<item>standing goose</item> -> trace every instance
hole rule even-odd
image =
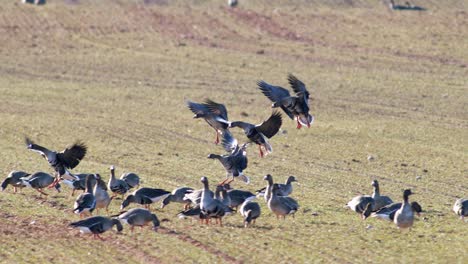
[[[96,183],[95,176],[91,174],[86,177],[86,187],[85,192],[79,195],[75,200],[73,212],[80,215],[80,218],[87,214],[92,215],[92,213],[96,207],[96,199],[93,193],[93,188]]]
[[[229,131],[226,131],[223,135],[222,144],[225,149],[230,154],[226,155],[209,154],[208,158],[213,159],[217,159],[222,164],[226,171],[226,178],[220,185],[226,184],[232,182],[236,178],[240,179],[248,184],[250,181],[249,177],[243,174],[243,170],[247,168],[248,162],[246,150],[248,143],[246,143],[239,147],[237,140],[233,137]]]
[[[466,199],[461,198],[456,200],[454,206],[453,205],[453,210],[463,221],[465,216],[468,216],[468,200]]]
[[[96,211],[97,211],[102,208],[104,208],[108,214],[108,207],[113,198],[108,194],[107,189],[106,183],[103,181],[99,174],[94,174],[94,179],[95,177],[96,182],[93,189],[93,195],[95,196],[96,202]]]
[[[268,174],[265,177],[264,175],[264,180],[268,181],[267,182],[267,186],[265,187],[264,198],[267,204],[269,200],[270,199],[273,187],[273,180],[272,175]]]
[[[278,188],[277,195],[280,196],[288,196],[292,193],[293,189],[292,182],[297,182],[295,176],[289,176],[286,181],[285,184],[281,184],[275,183],[275,186],[276,184]],[[256,193],[260,196],[264,196],[266,191],[266,187],[263,188],[256,191]]]
[[[129,187],[127,183],[124,180],[115,178],[115,167],[112,165],[110,168],[110,172],[111,172],[109,181],[108,182],[108,187],[111,191],[113,193],[113,197],[120,194],[123,198],[123,196],[129,189]]]
[[[140,185],[140,177],[136,174],[131,172],[129,173],[125,173],[121,175],[120,179],[122,180],[128,185],[129,189],[137,187],[141,186]]]
[[[273,185],[272,192],[268,201],[268,206],[271,211],[278,217],[282,215],[284,220],[287,214],[288,215],[292,215],[294,218],[294,214],[298,211],[299,207],[297,201],[290,197],[283,196],[279,196],[275,193],[278,191],[278,186]]]
[[[91,174],[86,173],[83,173],[79,174],[71,174],[77,179],[70,180],[66,179],[62,180],[62,182],[72,188],[72,192],[71,192],[70,196],[74,196],[74,194],[76,190],[80,190],[84,191],[86,187],[86,176]]]
[[[203,103],[195,103],[187,100],[187,105],[190,110],[195,114],[193,118],[203,118],[216,132],[216,137],[215,144],[219,144],[219,135],[221,135],[228,131],[229,124],[227,111],[225,105],[217,103],[209,99],[208,99]]]
[[[30,187],[36,190],[42,195],[49,195],[46,193],[41,190],[49,186],[54,183],[55,179],[54,177],[47,173],[43,172],[37,172],[27,177],[25,177],[21,178],[21,185],[25,187]],[[60,184],[55,184],[54,186],[57,191],[60,192]]]
[[[210,194],[209,186],[207,177],[202,177],[201,180],[204,186],[202,193],[200,204],[201,213],[199,217],[206,219],[206,224],[208,224],[208,218],[215,218],[219,223],[222,227],[222,218],[225,214],[226,210],[226,206],[222,202],[218,200],[213,198]]]
[[[70,226],[80,229],[80,233],[92,233],[94,238],[98,238],[104,240],[100,235],[110,229],[115,225],[117,226],[117,232],[121,232],[123,229],[122,225],[118,219],[105,217],[101,216],[94,216],[83,220],[70,223]]]
[[[260,216],[261,212],[261,210],[259,204],[250,200],[247,200],[241,205],[239,213],[243,216],[244,220],[244,227],[248,228],[251,224],[255,224],[256,219]]]
[[[169,195],[170,195],[170,192],[166,191],[166,190],[153,188],[143,187],[133,192],[132,194],[128,195],[121,205],[121,211],[131,203],[135,203],[143,205],[148,209],[150,209],[150,205],[159,201],[165,198]]]
[[[161,208],[163,208],[171,202],[182,203],[184,204],[184,209],[187,209],[191,201],[187,199],[185,199],[185,195],[193,192],[193,188],[187,187],[180,187],[175,189],[174,189],[167,197],[163,199],[161,206]]]
[[[29,176],[30,174],[23,171],[19,171],[13,170],[15,171],[11,171],[1,185],[1,190],[4,191],[8,185],[12,185],[15,193],[17,192],[17,188],[23,188],[24,186],[21,179],[22,178]]]
[[[410,203],[409,202],[409,196],[413,194],[411,190],[410,189],[406,189],[403,193],[403,202],[400,208],[396,212],[394,218],[394,222],[400,230],[401,229],[411,228],[413,224],[414,220],[414,214],[413,209]]]
[[[360,214],[363,220],[370,216],[371,212],[374,211],[375,203],[374,199],[371,196],[367,195],[361,195],[355,197],[345,205],[355,212]]]
[[[251,193],[253,192],[243,190],[235,189],[230,189],[232,190],[227,190],[227,195],[229,196],[230,200],[230,207],[236,209],[241,205],[247,200],[250,200],[256,198],[255,194]]]
[[[297,123],[297,129],[299,129],[304,125],[308,127],[312,124],[314,120],[313,116],[309,114],[309,93],[306,88],[304,84],[293,75],[289,73],[288,77],[288,81],[296,95],[295,96],[291,96],[288,90],[279,86],[274,86],[267,83],[263,81],[259,81],[257,84],[262,93],[266,96],[273,102],[272,106],[273,108],[280,107],[291,119],[295,119]]]
[[[371,213],[371,217],[375,217],[393,222],[394,221],[394,217],[398,209],[400,209],[402,205],[402,203],[392,203],[381,208],[375,212]],[[416,202],[411,202],[411,207],[415,213],[419,216],[422,211],[422,208],[420,204]]]
[[[141,208],[135,208],[130,210],[119,215],[119,217],[118,217],[120,221],[127,224],[131,226],[131,231],[133,232],[135,226],[139,226],[142,227],[150,223],[154,224],[153,225],[153,230],[156,231],[160,225],[160,222],[155,214],[151,213],[149,210]]]
[[[270,138],[274,136],[279,130],[282,124],[282,117],[279,112],[275,111],[268,119],[260,124],[256,125],[240,121],[232,122],[229,127],[239,127],[243,129],[245,134],[249,140],[255,143],[259,146],[260,156],[262,157],[272,152],[272,148],[268,140]]]
[[[374,198],[375,204],[373,210],[375,211],[385,206],[393,203],[392,199],[387,196],[384,196],[380,195],[379,186],[379,184],[377,180],[373,180],[372,183],[372,185],[374,189],[372,196],[373,200]]]
[[[72,169],[76,167],[86,154],[87,148],[85,144],[78,141],[61,152],[53,151],[41,146],[34,143],[33,141],[26,137],[25,140],[28,149],[41,154],[48,162],[54,169],[56,173],[56,180],[54,181],[54,185],[58,182],[60,177],[64,177],[66,179],[72,179],[70,180],[77,179],[69,173],[68,169]]]
[[[199,205],[201,201],[201,197],[203,192],[203,189],[198,189],[200,190],[188,191],[186,194],[183,199],[188,202],[189,201],[195,206]],[[208,192],[211,197],[214,197],[214,194],[210,189],[209,192]]]

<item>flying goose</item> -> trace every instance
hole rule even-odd
[[[1,190],[4,191],[8,185],[12,185],[14,189],[14,193],[18,192],[17,191],[17,188],[23,188],[24,186],[21,179],[30,175],[29,173],[23,171],[19,171],[13,170],[15,171],[11,171],[1,185]]]
[[[129,189],[130,189],[141,186],[140,185],[140,177],[136,174],[132,172],[129,173],[125,173],[121,175],[120,179],[124,181],[128,185]]]
[[[375,203],[374,199],[371,196],[367,195],[360,195],[355,197],[345,205],[355,212],[360,214],[363,220],[370,216],[371,212],[374,211]]]
[[[268,201],[268,207],[279,219],[279,216],[283,216],[283,219],[285,219],[286,215],[292,215],[294,218],[294,214],[298,211],[299,207],[299,205],[296,200],[290,197],[283,196],[279,196],[275,193],[278,191],[278,186],[273,185],[271,194]]]
[[[81,233],[92,233],[94,238],[98,238],[104,240],[100,235],[110,229],[115,225],[117,226],[117,232],[121,232],[123,229],[122,225],[118,219],[105,217],[101,216],[93,216],[95,217],[90,217],[83,220],[78,221],[70,223],[70,226],[79,229]]]
[[[461,198],[456,200],[454,206],[453,205],[453,210],[463,221],[465,216],[468,216],[468,200],[466,199]]]
[[[393,203],[387,205],[372,213],[371,212],[371,217],[375,217],[393,222],[397,210],[401,208],[402,204],[403,203]],[[411,207],[415,213],[419,216],[419,215],[422,211],[422,208],[420,204],[416,202],[411,202]]]
[[[237,140],[233,137],[229,131],[226,131],[223,135],[222,144],[225,149],[229,154],[227,155],[209,154],[208,158],[212,159],[216,159],[220,161],[226,171],[226,178],[220,185],[226,184],[232,182],[236,178],[240,179],[248,184],[250,181],[249,177],[243,174],[243,170],[247,169],[248,161],[246,151],[248,143],[246,143],[239,147]]]
[[[300,129],[303,125],[308,127],[312,124],[314,120],[313,116],[309,114],[309,93],[306,88],[304,84],[293,75],[289,73],[288,77],[288,81],[292,88],[295,93],[295,96],[291,96],[288,90],[282,87],[278,86],[274,86],[267,83],[263,81],[259,81],[257,84],[262,93],[267,97],[273,102],[272,106],[273,108],[280,107],[291,119],[295,119],[297,123],[297,129]]]
[[[256,219],[260,216],[261,212],[261,210],[259,204],[250,200],[247,200],[241,205],[239,213],[243,216],[244,220],[244,227],[248,228],[251,224],[255,224]]]
[[[96,206],[96,199],[93,193],[93,188],[96,183],[95,176],[91,174],[86,176],[86,187],[84,193],[80,194],[75,200],[73,212],[80,215],[80,218],[87,214],[92,215],[92,212],[95,210]]]
[[[403,193],[403,202],[400,208],[396,212],[394,218],[394,222],[400,230],[401,229],[411,228],[413,224],[414,220],[414,214],[413,209],[410,203],[409,202],[409,196],[413,194],[411,190],[410,189],[406,189]]]
[[[144,187],[135,191],[131,194],[127,196],[121,205],[121,211],[131,203],[135,203],[143,205],[148,209],[150,209],[150,205],[159,201],[165,198],[171,193],[167,191],[162,189]]]
[[[20,178],[21,182],[21,185],[25,187],[30,187],[36,190],[42,195],[49,195],[46,193],[41,190],[49,186],[54,183],[55,179],[54,177],[47,173],[43,172],[38,172],[26,177]],[[58,193],[59,191],[60,193],[60,184],[56,183],[54,186]]]
[[[292,182],[297,182],[295,176],[289,176],[284,184],[275,183],[278,187],[277,195],[280,196],[288,196],[292,193],[293,189]],[[266,191],[266,187],[263,188],[256,191],[257,195],[262,196],[264,196]]]
[[[253,142],[259,146],[260,156],[262,157],[272,152],[272,148],[268,140],[270,138],[274,136],[279,130],[282,124],[282,117],[279,112],[275,111],[268,119],[260,124],[256,125],[241,121],[231,122],[229,127],[238,127],[243,129],[245,134],[249,140]]]
[[[41,154],[48,162],[54,169],[56,173],[56,180],[54,181],[54,185],[58,182],[61,177],[72,180],[76,178],[69,173],[68,169],[72,169],[76,167],[82,159],[83,159],[87,152],[87,148],[85,144],[79,141],[68,147],[64,150],[60,152],[53,151],[41,146],[36,144],[26,136],[25,141],[28,149]]]
[[[184,204],[184,209],[187,209],[189,204],[192,202],[188,199],[184,199],[186,194],[192,193],[195,189],[188,187],[180,187],[175,189],[165,198],[164,198],[161,204],[161,208],[163,208],[171,202],[182,203]]]
[[[374,200],[375,204],[373,210],[375,211],[385,206],[393,203],[392,199],[387,196],[384,196],[380,195],[380,193],[379,184],[377,180],[373,180],[372,183],[372,185],[374,189],[372,196],[372,197]]]
[[[160,222],[155,214],[151,213],[149,210],[141,208],[134,208],[126,212],[122,213],[118,216],[118,219],[122,222],[131,226],[130,229],[133,233],[134,226],[138,226],[142,227],[152,222],[153,226],[152,230],[156,231],[160,225]]]
[[[112,165],[110,168],[110,172],[111,172],[109,181],[108,182],[108,187],[111,191],[113,193],[113,197],[114,197],[119,194],[123,196],[130,188],[126,182],[124,180],[120,179],[116,179],[115,174],[115,167]]]
[[[228,129],[229,125],[228,116],[226,108],[223,104],[217,103],[207,98],[204,103],[195,103],[187,100],[187,107],[195,114],[193,118],[203,118],[216,132],[216,137],[215,144],[219,144],[219,136],[225,133]]]
[[[206,219],[206,224],[208,224],[208,219],[215,218],[218,223],[222,226],[222,218],[225,214],[227,207],[219,200],[213,198],[210,194],[209,186],[207,177],[202,177],[201,180],[204,186],[201,197],[200,206],[201,212],[200,217]]]

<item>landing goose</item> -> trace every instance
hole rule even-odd
[[[121,205],[121,211],[131,203],[136,203],[142,205],[143,205],[148,209],[150,209],[150,205],[166,198],[169,194],[170,196],[170,192],[167,191],[162,189],[144,187],[135,191],[131,194],[127,196]]]
[[[228,119],[228,114],[226,108],[223,104],[217,103],[209,99],[208,99],[203,103],[198,103],[187,101],[187,105],[190,110],[195,114],[193,118],[203,118],[216,132],[216,137],[215,144],[219,144],[219,136],[225,133],[228,129],[229,124]]]
[[[117,226],[117,232],[121,232],[123,229],[122,225],[118,219],[105,217],[101,216],[94,216],[83,220],[70,223],[70,226],[79,229],[81,233],[88,233],[93,234],[93,238],[98,238],[104,240],[100,235],[110,229],[115,225]]]
[[[156,215],[150,212],[149,210],[141,208],[135,208],[120,214],[118,218],[120,221],[131,226],[130,228],[133,233],[134,226],[138,226],[142,227],[150,223],[154,224],[152,230],[156,231],[160,225],[160,222]]]

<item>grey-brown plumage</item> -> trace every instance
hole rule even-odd
[[[187,191],[187,192],[184,197],[184,201],[189,201],[194,205],[192,206],[196,206],[200,204],[201,198],[203,191],[203,189],[201,189],[197,190]],[[211,197],[214,197],[214,194],[211,190],[208,192]]]
[[[230,127],[238,127],[243,129],[245,134],[250,141],[253,142],[259,146],[260,156],[262,157],[272,152],[272,147],[268,140],[272,137],[277,134],[282,124],[282,117],[279,112],[275,111],[268,119],[260,124],[256,125],[241,121],[237,121],[230,123]]]
[[[38,172],[26,177],[20,178],[21,180],[21,185],[25,186],[26,187],[30,187],[36,190],[41,194],[45,195],[49,195],[43,191],[43,189],[49,186],[53,183],[54,183],[55,178],[51,175],[47,173],[43,172]],[[53,185],[57,191],[60,192],[60,184]]]
[[[128,185],[130,189],[133,188],[139,187],[140,183],[140,177],[136,174],[132,172],[128,173],[125,173],[121,175],[120,179],[124,181]]]
[[[80,215],[80,217],[82,217],[89,214],[90,216],[96,207],[96,199],[93,193],[93,186],[96,182],[94,175],[91,174],[86,176],[86,187],[84,193],[80,194],[75,200],[73,212]]]
[[[18,171],[14,170],[15,171],[11,171],[2,183],[1,186],[1,190],[4,191],[8,185],[12,185],[15,193],[17,192],[17,188],[21,188],[25,187],[22,183],[21,177],[22,178],[30,176],[30,174],[26,172],[22,171]]]
[[[357,213],[360,214],[363,220],[370,216],[371,212],[374,211],[375,203],[374,199],[371,196],[367,195],[360,195],[355,197],[350,201],[348,202],[346,206]]]
[[[278,86],[274,86],[262,81],[257,82],[259,88],[265,96],[266,96],[273,102],[272,106],[273,108],[280,107],[291,119],[295,119],[297,123],[297,128],[300,129],[304,125],[308,127],[312,124],[314,120],[313,116],[309,114],[309,93],[303,83],[293,75],[289,73],[288,77],[288,81],[296,95],[291,96],[288,90],[282,87]]]
[[[375,217],[393,222],[394,221],[394,217],[398,209],[400,209],[402,205],[402,203],[393,203],[385,206],[376,211],[371,214],[371,217]],[[422,212],[422,208],[420,204],[416,202],[411,202],[411,207],[416,214],[418,215]]]
[[[169,194],[170,196],[170,192],[167,191],[162,189],[144,187],[135,191],[131,194],[127,196],[121,205],[121,211],[131,203],[136,203],[142,205],[144,205],[148,210],[150,207],[150,205],[166,198]]]
[[[374,198],[375,204],[373,210],[375,211],[385,206],[393,203],[392,199],[387,196],[380,195],[380,191],[379,184],[377,180],[373,180],[372,183],[372,185],[374,189],[372,196],[373,200]]]
[[[292,193],[293,189],[292,182],[297,182],[295,176],[289,176],[285,182],[284,184],[276,183],[273,184],[276,185],[277,185],[277,195],[280,196],[288,196]],[[256,193],[260,196],[264,196],[266,191],[266,187],[263,188],[256,191]]]
[[[414,213],[411,205],[409,202],[409,196],[413,194],[411,190],[409,189],[403,191],[403,202],[400,208],[396,212],[394,218],[394,222],[400,230],[401,229],[411,228],[413,224],[414,220]]]
[[[111,197],[107,191],[108,188],[107,188],[106,184],[102,179],[99,174],[94,174],[95,181],[93,189],[93,194],[96,200],[96,204],[95,208],[97,212],[100,209],[105,209],[108,214],[108,208],[113,198]]]
[[[122,222],[127,224],[131,226],[131,230],[133,233],[134,226],[138,226],[142,227],[150,223],[154,224],[153,225],[153,230],[157,230],[160,225],[160,222],[156,215],[150,212],[149,210],[141,208],[135,208],[120,214],[118,218]]]
[[[468,216],[468,200],[466,199],[461,198],[456,200],[453,207],[453,210],[463,221],[465,216]]]
[[[123,196],[130,188],[126,182],[124,180],[120,179],[116,179],[115,174],[115,167],[112,165],[110,168],[110,178],[108,182],[108,185],[109,191],[110,189],[113,194],[113,196],[120,195],[122,195]]]
[[[206,219],[208,225],[208,219],[215,218],[219,223],[222,227],[222,219],[225,214],[228,207],[223,204],[220,200],[212,198],[210,194],[209,185],[207,177],[202,177],[201,180],[204,186],[202,193],[200,204],[201,213],[199,217]]]
[[[251,193],[253,192],[237,189],[229,189],[231,190],[227,190],[227,195],[229,196],[230,200],[230,207],[235,209],[239,207],[243,203],[247,200],[251,199],[256,198],[255,194]]]
[[[260,215],[261,213],[261,209],[258,203],[254,202],[250,200],[246,200],[241,206],[239,211],[242,216],[243,216],[244,220],[244,227],[248,227],[253,224],[255,224],[256,220]]]
[[[117,227],[117,232],[121,232],[123,229],[122,225],[118,219],[105,217],[101,216],[93,216],[95,217],[90,217],[83,220],[78,221],[70,223],[70,226],[79,229],[81,233],[88,233],[93,234],[94,238],[98,238],[102,240],[104,239],[99,235],[111,229],[115,224]]]
[[[161,208],[163,208],[167,205],[172,202],[178,203],[182,203],[185,205],[184,208],[187,209],[187,206],[192,202],[188,199],[184,199],[186,195],[191,193],[194,191],[193,188],[187,187],[180,187],[175,189],[168,196],[162,200]]]
[[[273,185],[272,190],[272,192],[268,201],[268,207],[277,217],[282,216],[284,220],[287,214],[288,215],[292,215],[294,218],[294,214],[299,210],[299,205],[296,200],[290,197],[284,196],[278,196],[276,193],[278,187]]]
[[[216,137],[215,144],[219,144],[219,136],[225,133],[228,129],[229,124],[228,117],[227,109],[223,104],[217,103],[207,98],[204,103],[198,103],[187,101],[187,107],[195,114],[193,118],[203,118],[216,132]]]

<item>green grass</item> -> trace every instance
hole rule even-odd
[[[157,233],[142,229],[132,235],[127,228],[122,236],[109,231],[104,242],[77,235],[77,231],[68,229],[66,224],[79,218],[71,212],[74,199],[67,190],[57,195],[53,190],[45,203],[30,189],[14,195],[11,188],[0,194],[1,261],[9,263],[118,262],[257,262],[271,261],[287,263],[316,262],[398,262],[462,263],[467,256],[466,235],[468,227],[450,211],[455,199],[467,195],[467,107],[468,23],[463,1],[419,1],[429,12],[392,12],[376,1],[293,1],[242,1],[238,9],[230,10],[220,1],[158,1],[167,4],[144,5],[139,0],[130,4],[123,1],[82,1],[76,6],[57,1],[38,7],[5,2],[0,8],[0,142],[1,149],[0,174],[7,175],[11,170],[52,171],[43,159],[25,148],[23,141],[26,134],[42,145],[60,150],[77,139],[85,141],[90,151],[74,172],[96,172],[108,179],[110,164],[116,165],[116,174],[132,171],[143,177],[144,186],[172,189],[184,185],[201,188],[200,177],[206,174],[212,183],[224,179],[224,171],[217,162],[206,158],[209,153],[222,153],[222,149],[213,144],[214,134],[204,121],[194,120],[183,102],[187,99],[198,101],[208,98],[227,104],[230,119],[260,122],[271,114],[270,103],[256,88],[256,82],[261,79],[273,84],[287,86],[287,73],[293,73],[307,84],[312,96],[311,109],[317,120],[310,129],[296,130],[293,120],[284,120],[282,132],[271,140],[275,152],[265,158],[259,159],[256,146],[249,147],[249,168],[244,172],[252,178],[252,185],[234,184],[239,188],[254,191],[264,186],[263,175],[271,173],[277,182],[295,174],[299,181],[293,194],[302,207],[295,217],[278,222],[261,199],[262,213],[255,228],[243,229],[240,215],[225,218],[225,227],[200,226],[195,221],[175,219],[180,206],[175,204],[156,211],[164,229]],[[409,233],[401,233],[393,224],[373,219],[364,221],[342,206],[355,195],[371,192],[370,181],[375,178],[380,181],[382,193],[400,201],[403,188],[412,188],[416,194],[410,198],[419,201],[426,212]],[[119,200],[110,207],[111,214],[119,212]],[[242,133],[234,131],[237,139],[244,140]],[[368,154],[376,157],[372,163],[367,160]]]

